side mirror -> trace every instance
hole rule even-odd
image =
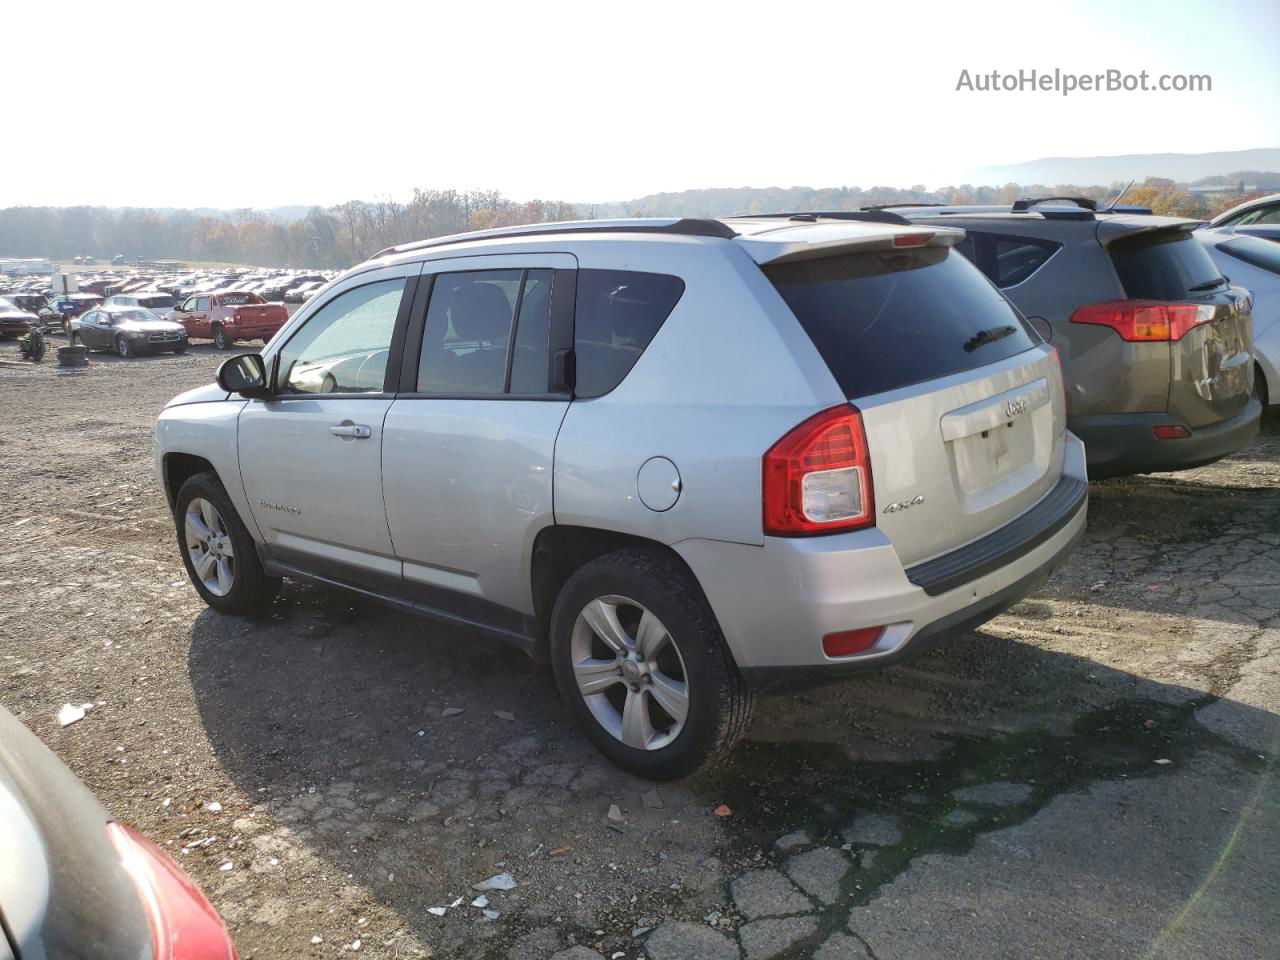
[[[228,393],[237,394],[250,399],[264,398],[270,395],[264,362],[260,354],[252,353],[233,357],[222,363],[217,372],[216,379],[219,386]]]

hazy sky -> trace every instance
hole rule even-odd
[[[1280,147],[1280,1],[1007,3],[701,2],[452,2],[444,3],[102,2],[13,2],[4,8],[6,140],[0,162],[0,203],[239,207],[338,202],[387,194],[405,200],[413,187],[498,188],[515,199],[618,200],[663,190],[716,186],[942,184],[961,182],[969,168],[1050,157]],[[1030,70],[1210,73],[1212,93],[957,93],[959,72]]]

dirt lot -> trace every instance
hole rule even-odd
[[[725,768],[657,789],[610,768],[577,737],[546,673],[499,645],[337,594],[289,583],[269,616],[253,622],[211,614],[186,582],[151,464],[151,422],[171,394],[209,381],[220,355],[199,345],[185,356],[122,361],[97,355],[85,371],[0,364],[0,701],[55,749],[118,817],[136,823],[177,855],[226,917],[244,958],[371,957],[651,958],[1194,957],[1276,957],[1280,894],[1280,419],[1269,418],[1257,443],[1227,462],[1181,474],[1093,484],[1089,538],[1045,591],[988,625],[904,666],[795,697],[761,702],[748,738]],[[472,905],[474,883],[509,870],[517,888],[488,894],[490,917]],[[54,718],[63,702],[96,704],[85,720],[61,729]],[[12,342],[0,345],[0,361],[17,359]]]

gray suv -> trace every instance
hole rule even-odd
[[[1018,201],[1010,207],[895,207],[893,212],[915,223],[961,227],[967,234],[958,246],[1059,351],[1066,371],[1070,429],[1086,443],[1091,478],[1185,469],[1215,461],[1251,443],[1258,430],[1262,404],[1254,398],[1251,299],[1247,290],[1231,285],[1190,232],[1201,224],[1188,220],[1097,209],[1090,199],[1058,197]]]
[[[648,778],[677,778],[724,753],[746,727],[755,691],[883,665],[993,616],[1038,586],[1084,532],[1087,499],[1084,446],[1068,431],[1058,356],[954,247],[963,233],[876,213],[833,217],[593,221],[475,233],[388,249],[319,290],[261,352],[229,359],[214,385],[175,397],[156,424],[156,468],[175,517],[180,551],[195,588],[213,609],[240,615],[269,602],[285,576],[342,587],[502,639],[551,665],[564,699],[591,740],[617,764]]]

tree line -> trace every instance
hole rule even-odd
[[[415,190],[408,203],[390,199],[354,200],[328,208],[312,207],[304,215],[285,218],[260,210],[211,211],[92,207],[12,207],[0,210],[0,256],[64,259],[82,255],[225,262],[270,267],[344,268],[394,244],[472,230],[600,216],[718,217],[744,213],[813,210],[852,211],[869,205],[898,203],[1007,204],[1026,196],[1084,196],[1105,204],[1122,186],[1022,185],[1011,183],[1000,186],[950,186],[931,191],[920,185],[910,187],[770,188],[723,188],[656,194],[621,203],[590,205],[553,201],[514,202],[497,191]],[[1205,219],[1247,198],[1237,194],[1194,194],[1170,179],[1150,178],[1127,191],[1122,202],[1149,206],[1158,214]],[[1226,185],[1245,181],[1235,174],[1222,178]]]

